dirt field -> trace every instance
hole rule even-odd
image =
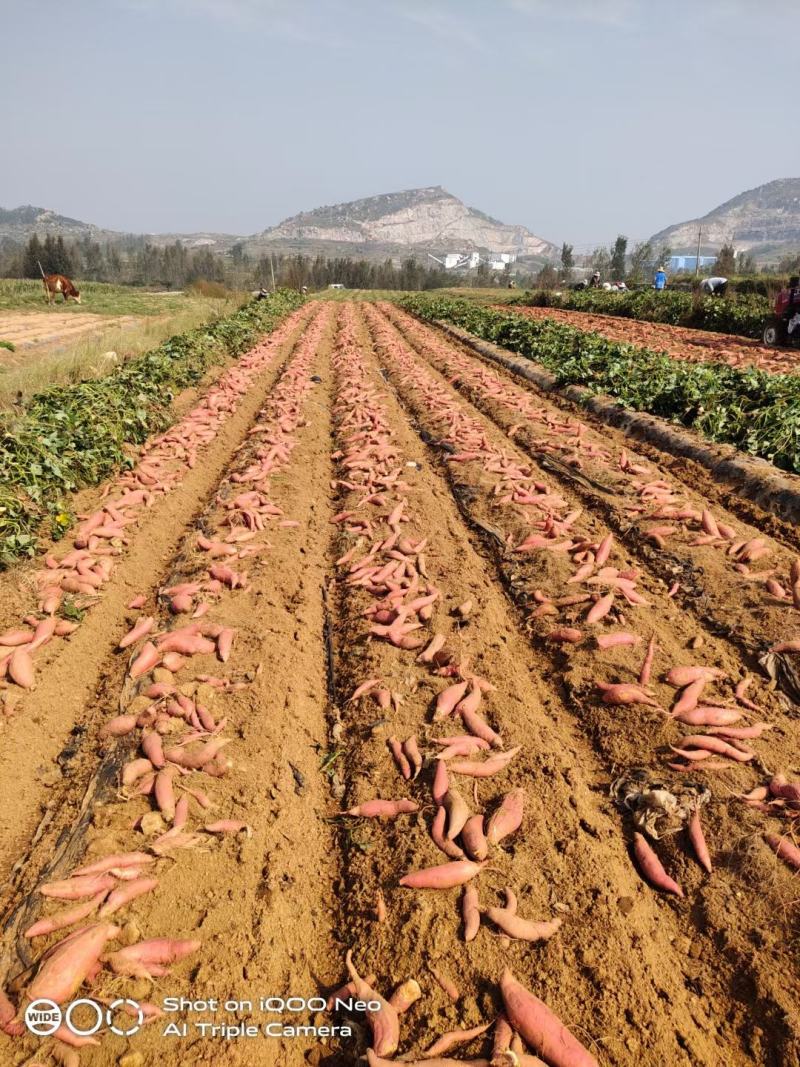
[[[46,561],[0,579],[0,700],[0,982],[12,1004],[0,1003],[0,1063],[97,1067],[355,1065],[394,1012],[285,1011],[261,998],[323,998],[347,980],[346,952],[368,984],[354,993],[370,1000],[414,979],[421,995],[399,1017],[399,1060],[416,1060],[445,1032],[493,1024],[504,1006],[499,983],[505,967],[557,1014],[588,1052],[570,1061],[529,1035],[529,1049],[553,1067],[798,1066],[798,880],[764,840],[768,832],[790,839],[794,795],[741,795],[800,769],[796,651],[766,650],[797,638],[797,534],[684,464],[641,446],[505,373],[392,305],[318,301],[305,306],[218,382],[175,428],[143,450],[136,467],[96,493],[72,542],[54,546]],[[17,1024],[31,996],[146,1003],[154,1018],[130,1038],[104,1031],[75,1058],[59,1040],[34,1037]],[[112,872],[86,888],[95,907],[74,923],[112,923],[79,961],[67,945],[73,984],[40,958],[74,929],[26,938],[32,923],[75,906],[40,891],[109,855]],[[448,848],[489,859],[468,884],[487,913],[469,941],[461,918],[467,888],[403,888],[402,875],[448,862],[430,834],[446,789]],[[657,888],[632,855],[636,831],[647,825],[650,843],[681,894]],[[481,830],[510,793],[523,801],[522,823],[484,851]],[[668,815],[637,822],[609,793],[621,781],[650,801],[678,805]],[[484,1064],[503,1047],[489,1029],[447,1055]],[[412,801],[408,813],[381,819],[342,814],[374,798]],[[149,957],[131,946],[156,938],[184,939],[185,958]],[[700,814],[712,871],[703,869],[684,823]],[[107,918],[96,909],[133,884],[141,893]],[[770,724],[758,737],[712,734],[714,718],[736,729]],[[502,907],[507,888],[518,898],[518,918],[548,927],[519,927]],[[439,695],[452,685],[463,703],[446,715]],[[655,650],[650,680],[638,681],[650,639]],[[48,632],[47,601],[67,625]],[[142,633],[122,651],[118,643],[138,621]],[[422,653],[436,634],[442,646],[430,663]],[[201,1002],[176,1012],[165,997]],[[497,1065],[543,1062],[506,1056]]]
[[[796,351],[767,348],[755,341],[732,335],[654,323],[642,322],[626,318],[549,308],[526,307],[497,304],[495,309],[506,312],[511,310],[536,319],[550,319],[600,334],[610,339],[644,346],[667,353],[675,358],[693,361],[718,361],[737,367],[756,366],[774,373],[797,373],[800,368],[800,360]]]
[[[109,325],[122,326],[135,325],[139,320],[133,316],[112,317],[86,313],[31,312],[27,311],[13,312],[0,312],[0,340],[10,341],[15,347],[15,353],[0,348],[0,359],[4,365],[18,365],[20,361],[30,359],[30,348],[46,345],[55,347],[67,344],[88,334],[99,333]]]

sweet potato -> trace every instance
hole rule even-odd
[[[118,645],[118,649],[125,649],[152,631],[155,625],[155,618],[151,616],[140,618],[137,622],[125,635],[120,641]]]
[[[472,885],[466,885],[463,893],[461,906],[464,929],[464,940],[469,943],[477,936],[480,925],[480,913],[478,893],[476,888]]]
[[[493,730],[485,720],[476,712],[462,712],[461,717],[465,728],[473,735],[484,740],[492,747],[499,750],[503,748],[503,742],[501,736]]]
[[[647,881],[655,887],[683,898],[684,893],[680,885],[668,875],[656,853],[641,833],[637,832],[634,835],[634,854],[642,874]]]
[[[471,815],[469,807],[461,794],[455,786],[451,786],[443,798],[442,805],[448,817],[447,839],[452,842],[461,832]]]
[[[399,879],[399,886],[418,889],[444,889],[462,885],[480,873],[486,862],[476,862],[469,860],[459,860],[409,873]]]
[[[178,961],[200,949],[202,943],[198,940],[177,940],[160,938],[136,943],[104,956],[103,961],[107,963],[116,974],[132,977],[149,978],[166,975],[170,972],[165,965]]]
[[[481,914],[486,916],[507,935],[515,939],[533,942],[549,940],[558,930],[564,921],[560,918],[556,918],[550,921],[534,921],[526,920],[504,908],[489,907],[481,910]]]
[[[452,859],[464,859],[464,853],[460,847],[445,837],[445,826],[447,815],[444,806],[439,806],[433,820],[430,831],[432,840],[446,855]]]
[[[109,856],[103,856],[101,860],[96,860],[92,863],[87,863],[77,869],[73,874],[106,874],[107,871],[123,869],[123,867],[143,867],[156,861],[145,853],[113,853]]]
[[[438,721],[452,714],[455,709],[466,693],[469,683],[467,680],[454,684],[443,690],[438,694],[433,717],[434,721]]]
[[[132,714],[124,714],[113,717],[99,730],[99,737],[103,739],[124,736],[132,732],[137,727],[137,716]]]
[[[785,837],[770,833],[765,835],[765,840],[771,849],[775,852],[777,856],[783,860],[790,866],[800,871],[800,849]]]
[[[100,918],[105,918],[113,914],[121,908],[138,897],[154,890],[159,885],[156,878],[137,878],[113,890],[100,910]]]
[[[481,778],[491,776],[502,771],[511,762],[521,749],[521,746],[517,746],[482,762],[470,761],[454,761],[449,764],[449,768],[452,773]]]
[[[392,817],[402,814],[414,813],[420,809],[418,803],[409,799],[390,800],[378,799],[373,799],[355,806],[339,814],[344,814],[358,817],[379,818]]]
[[[105,898],[109,890],[105,889],[99,892],[92,898],[75,907],[64,910],[50,917],[39,920],[25,931],[24,936],[30,939],[39,936],[43,936],[68,927],[86,918],[98,909],[101,903]]]
[[[506,1013],[512,1027],[518,1031],[527,1044],[537,1052],[553,1067],[598,1067],[597,1060],[560,1021],[550,1008],[521,985],[514,977],[510,969],[505,969],[500,984]]]
[[[483,827],[484,817],[480,813],[470,817],[463,826],[461,833],[462,841],[468,856],[474,860],[485,860],[488,854],[488,844]]]
[[[33,689],[35,681],[35,672],[31,656],[26,646],[17,646],[8,661],[8,675],[15,684],[25,689]]]
[[[592,606],[587,613],[585,618],[585,622],[590,625],[600,621],[607,616],[613,606],[615,593],[611,592],[599,598]]]
[[[129,671],[130,677],[134,680],[153,669],[161,661],[161,656],[158,650],[153,643],[148,641],[141,649],[134,661],[131,664]]]
[[[632,633],[620,631],[602,635],[597,635],[595,639],[599,650],[605,650],[622,646],[634,646],[641,643],[641,637]]]
[[[486,834],[487,840],[490,845],[496,845],[505,837],[517,830],[521,824],[524,811],[524,789],[518,788],[508,793],[503,799],[498,809],[494,812],[489,821]]]
[[[363,1001],[371,1001],[380,1003],[379,1009],[368,1009],[366,1013],[372,1034],[372,1045],[377,1056],[392,1056],[397,1050],[399,1043],[399,1020],[397,1010],[391,1005],[372,987],[365,982],[358,973],[352,961],[352,950],[348,950],[346,957],[346,966],[358,998]]]
[[[423,1054],[423,1059],[429,1063],[431,1059],[440,1055],[459,1045],[468,1043],[487,1031],[492,1024],[485,1023],[468,1030],[451,1031],[438,1038]]]
[[[699,863],[709,874],[712,873],[712,863],[705,839],[699,813],[696,809],[692,814],[687,825],[687,830],[689,839]]]
[[[70,900],[77,900],[92,896],[104,891],[108,891],[114,887],[115,883],[114,879],[110,874],[96,873],[91,873],[43,884],[38,887],[38,891],[45,896],[57,899]]]
[[[42,962],[34,979],[26,991],[30,1000],[41,998],[51,999],[60,1004],[69,999],[74,995],[98,960],[107,942],[119,935],[119,928],[112,923],[102,922],[90,926],[72,935],[57,945],[54,949]]]
[[[413,1061],[409,1060],[404,1061],[406,1067],[460,1067],[490,1067],[489,1061],[484,1058],[474,1059],[467,1061],[436,1057],[432,1059],[425,1059]],[[377,1054],[370,1047],[366,1051],[368,1067],[396,1067],[398,1061],[376,1055]]]

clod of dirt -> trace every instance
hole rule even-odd
[[[118,1061],[119,1067],[144,1067],[145,1061],[143,1054],[139,1052],[134,1052],[125,1055]]]
[[[296,766],[289,761],[289,765],[295,782],[295,790],[298,795],[302,795],[305,789],[306,783],[304,776]]]

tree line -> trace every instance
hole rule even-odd
[[[509,272],[493,272],[484,262],[468,274],[458,273],[409,257],[398,263],[389,258],[377,261],[349,257],[332,257],[277,253],[252,257],[240,241],[222,255],[206,247],[192,250],[178,240],[164,246],[153,244],[143,237],[129,237],[110,242],[99,242],[86,235],[72,241],[49,234],[43,240],[34,234],[24,246],[8,242],[0,245],[0,276],[39,279],[43,273],[60,273],[79,280],[178,289],[200,282],[213,282],[240,289],[277,286],[316,289],[339,283],[347,288],[416,290],[433,289],[457,284],[483,286],[508,284]],[[517,284],[533,284],[533,275],[517,276]]]
[[[589,256],[576,257],[572,244],[563,243],[558,265],[547,264],[535,275],[510,266],[503,272],[492,271],[484,261],[473,271],[456,273],[411,257],[397,263],[390,258],[380,261],[355,258],[276,253],[252,257],[240,241],[224,254],[214,253],[209,247],[189,248],[179,240],[166,245],[154,245],[144,237],[133,236],[102,243],[85,236],[73,241],[49,234],[42,239],[34,234],[24,246],[8,242],[0,245],[0,277],[40,278],[40,268],[46,273],[60,273],[80,280],[179,289],[200,282],[212,282],[239,289],[277,286],[316,289],[339,283],[349,289],[426,290],[456,285],[480,287],[505,286],[512,278],[519,288],[551,288],[569,284],[589,272],[599,271],[603,281],[624,281],[630,286],[649,284],[657,266],[669,263],[670,247],[655,248],[650,242],[639,242],[629,251],[627,238],[621,234],[610,248],[599,247]],[[709,272],[727,277],[755,274],[757,269],[751,256],[737,255],[730,244],[722,248]],[[798,270],[800,257],[788,257],[777,267],[783,274]]]
[[[604,282],[618,283],[623,282],[630,286],[639,286],[650,282],[656,270],[663,265],[669,270],[669,261],[673,253],[669,246],[656,247],[649,241],[638,242],[629,253],[627,236],[619,235],[611,247],[597,247],[589,256],[581,257],[582,277],[587,273],[598,272]],[[709,268],[701,268],[701,274],[728,277],[757,275],[757,266],[754,257],[745,253],[738,256],[733,244],[725,244],[718,252],[715,262]],[[559,265],[546,264],[535,278],[537,288],[551,288],[570,283],[575,280],[578,263],[574,253],[574,246],[564,242],[562,246]],[[794,261],[790,256],[776,267],[780,271],[789,271]],[[775,271],[771,266],[765,273]]]

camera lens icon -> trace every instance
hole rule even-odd
[[[32,1034],[42,1037],[50,1036],[56,1032],[62,1023],[62,1011],[58,1004],[49,998],[40,998],[31,1002],[25,1009],[24,1019],[26,1027]]]

